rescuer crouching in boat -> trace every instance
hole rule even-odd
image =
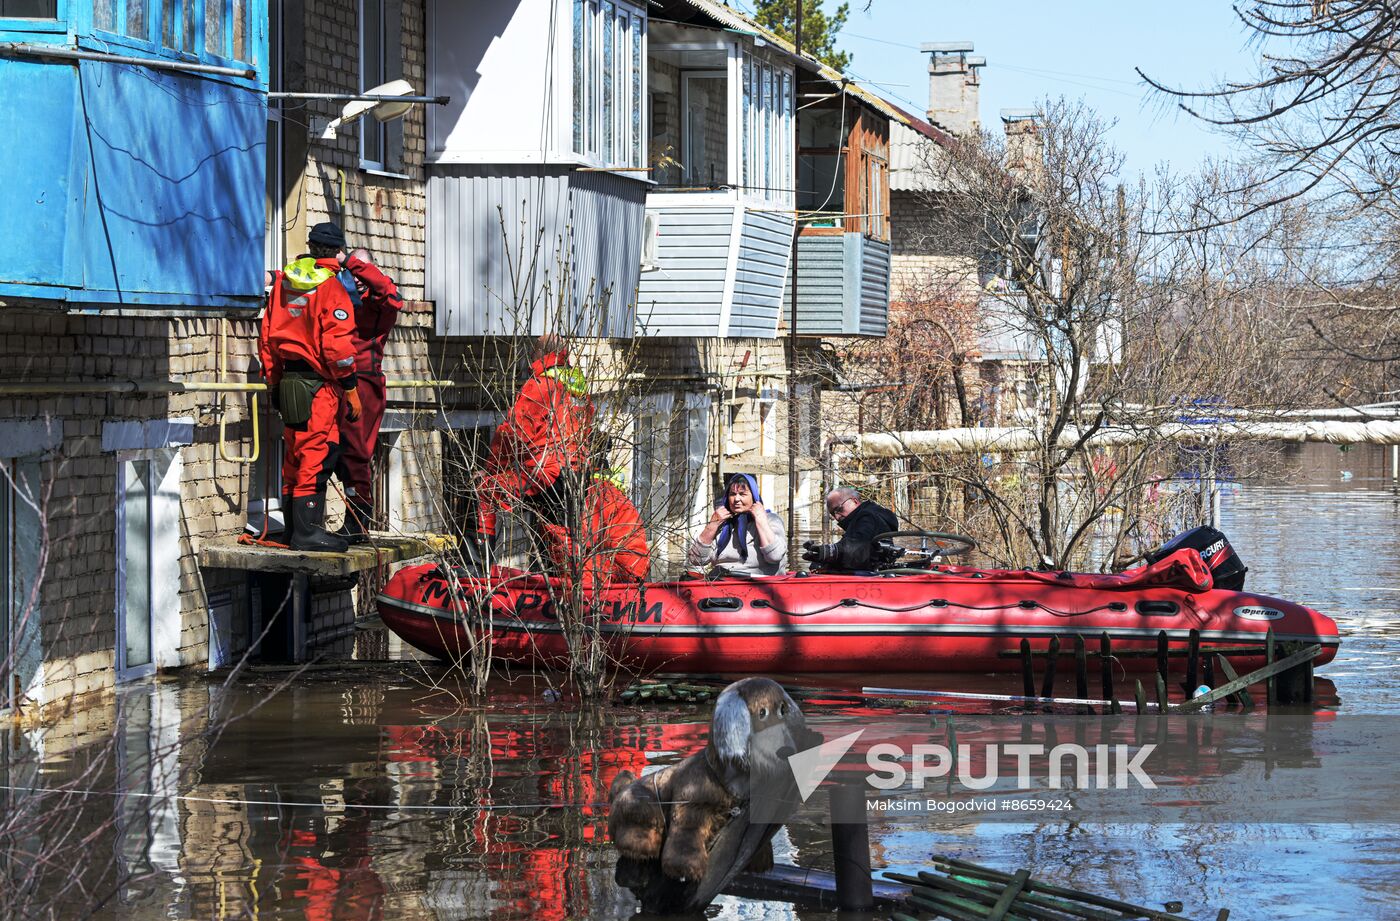
[[[639,896],[644,912],[666,912],[704,907],[689,904],[698,883],[710,872],[715,840],[756,790],[772,791],[772,784],[792,777],[786,756],[822,743],[822,736],[808,729],[800,708],[777,682],[765,677],[749,677],[727,686],[717,698],[707,746],[684,760],[638,779],[628,771],[619,772],[609,791],[608,833],[620,855],[616,880]],[[748,857],[739,850],[725,853],[726,860],[747,860],[746,870],[762,873],[773,866],[771,834]],[[723,872],[729,867],[715,866],[713,872]]]
[[[545,522],[540,523],[541,534],[551,563],[565,577],[581,576],[586,591],[591,593],[611,583],[636,583],[646,580],[650,561],[645,530],[638,511],[623,489],[621,474],[604,468],[607,449],[603,449],[588,476],[582,499],[582,508],[577,516],[577,532],[571,532],[566,526]]]
[[[825,502],[827,511],[843,531],[843,537],[834,544],[821,544],[812,541],[804,542],[804,559],[825,571],[856,571],[874,568],[874,555],[877,550],[875,538],[881,534],[898,530],[898,520],[894,512],[871,500],[863,500],[857,491],[849,487],[838,487],[827,494]]]

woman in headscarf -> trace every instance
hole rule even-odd
[[[717,503],[711,518],[702,530],[688,552],[688,564],[693,567],[712,565],[732,572],[754,576],[779,574],[786,571],[786,537],[783,522],[778,515],[763,506],[757,479],[749,474],[736,474],[729,476],[724,494]]]

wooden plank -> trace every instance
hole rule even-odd
[[[1116,702],[1110,700],[1090,698],[1085,699],[996,694],[969,692],[863,687],[862,692],[867,695],[893,697],[903,696],[916,697],[943,697],[973,700],[1097,706],[1111,705]]]
[[[1019,654],[1021,658],[1023,697],[1035,697],[1035,691],[1033,663],[1029,640],[1024,638],[1020,642]]]
[[[1101,661],[1101,696],[1105,699],[1114,700],[1112,648],[1111,638],[1106,630],[1101,634],[1099,654]]]
[[[1076,696],[1082,699],[1088,697],[1088,676],[1086,646],[1085,641],[1082,635],[1076,634],[1074,642],[1074,647],[1076,671]]]
[[[1089,893],[1028,879],[1024,887],[1030,891],[1055,896],[1121,912],[1130,918],[1147,918],[1153,921],[1190,921],[1177,914],[1157,910]],[[956,858],[935,855],[933,859],[935,864],[951,868],[947,872],[1006,884],[1011,879],[1010,875]]]
[[[1313,659],[1321,652],[1321,646],[1313,644],[1278,661],[1220,686],[1209,693],[1185,702],[1177,707],[1177,711],[1191,711],[1223,699],[1241,689]]]
[[[1198,686],[1198,668],[1200,649],[1200,631],[1194,628],[1189,631],[1186,679],[1183,686],[1187,697],[1190,697]]]
[[[203,568],[300,574],[316,576],[348,576],[384,565],[411,560],[441,552],[455,544],[453,537],[438,535],[425,535],[414,537],[372,534],[372,543],[355,546],[345,553],[332,553],[297,551],[237,543],[237,537],[223,537],[204,542],[199,551],[199,562]]]
[[[1002,887],[995,882],[983,881],[980,885],[936,873],[920,871],[917,877],[895,872],[885,872],[886,877],[897,882],[909,884],[913,895],[924,895],[930,889],[945,890],[959,896],[990,904],[995,902]],[[1017,915],[1048,921],[1064,921],[1065,915],[1097,921],[1120,921],[1122,914],[1095,910],[1061,900],[1024,891],[1018,895],[1013,907]]]
[[[1228,681],[1233,682],[1238,681],[1239,677],[1225,657],[1218,657],[1219,666],[1222,674]],[[1244,711],[1253,710],[1253,701],[1246,686],[1237,693],[1236,700]]]
[[[1266,633],[1266,666],[1271,666],[1276,659],[1274,630],[1271,626]],[[1275,677],[1271,674],[1267,681],[1267,688],[1266,703],[1271,706],[1277,702],[1277,695]]]
[[[1050,698],[1054,696],[1054,686],[1057,657],[1060,646],[1059,637],[1052,637],[1049,646],[1046,671],[1042,683],[1041,698]]]
[[[986,916],[986,921],[1003,921],[1013,902],[1021,893],[1030,876],[1030,871],[1024,868],[1018,870],[1007,884],[1000,897]]]

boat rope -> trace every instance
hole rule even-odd
[[[478,804],[451,806],[402,804],[327,803],[322,801],[294,801],[209,797],[157,792],[54,788],[0,785],[0,790],[69,796],[99,796],[132,797],[227,805],[259,805],[296,808],[336,808],[396,811],[490,811],[510,809],[526,810],[531,809],[604,808],[610,805],[606,802],[584,803]],[[667,806],[686,804],[688,801],[663,801],[658,804]]]
[[[1127,603],[1115,601],[1078,611],[1068,611],[1056,609],[1031,599],[1024,599],[1018,602],[988,605],[974,605],[938,598],[908,606],[890,606],[869,602],[862,602],[854,598],[846,598],[828,606],[807,611],[800,611],[785,609],[766,599],[760,599],[750,602],[753,607],[769,609],[784,616],[803,617],[826,613],[840,607],[861,607],[893,613],[907,613],[928,608],[938,609],[952,607],[975,611],[987,611],[1021,609],[1026,610],[1040,609],[1056,617],[1079,617],[1106,610],[1120,612],[1127,611]]]

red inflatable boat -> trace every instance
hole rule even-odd
[[[1155,650],[1163,632],[1174,650],[1186,648],[1192,630],[1199,631],[1202,650],[1222,646],[1238,671],[1263,666],[1265,633],[1272,628],[1277,640],[1321,644],[1320,665],[1333,659],[1340,641],[1334,621],[1302,605],[1218,585],[1219,581],[1242,585],[1244,571],[1222,537],[1203,552],[1180,544],[1185,535],[1162,550],[1154,563],[1109,575],[967,568],[925,560],[926,568],[902,568],[858,574],[793,573],[780,576],[610,585],[589,598],[617,660],[646,671],[763,673],[914,671],[1017,671],[1020,661],[1002,654],[1016,650],[1024,637],[1039,651],[1057,636],[1064,647],[1082,635],[1093,650],[1107,632],[1114,652]],[[399,570],[377,599],[383,622],[414,647],[444,660],[459,661],[481,642],[490,641],[495,659],[507,664],[552,666],[566,660],[567,644],[555,601],[568,596],[560,579],[500,568],[485,577],[446,572],[444,567],[428,564]],[[1118,659],[1126,670],[1150,670],[1156,666],[1152,655]],[[1186,658],[1172,658],[1173,669],[1185,671]]]

